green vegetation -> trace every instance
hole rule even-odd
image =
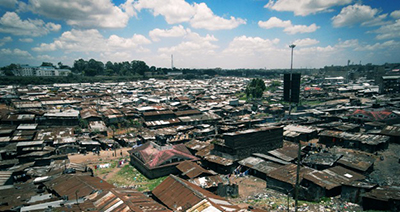
[[[323,102],[321,101],[316,100],[314,101],[302,101],[301,104],[304,105],[308,105],[313,106],[323,104]]]
[[[282,86],[282,83],[279,81],[275,81],[277,80],[273,81],[272,81],[270,85],[266,88],[266,90],[272,92],[272,93],[276,91],[279,86]]]
[[[118,162],[116,161],[111,161],[110,163],[110,167],[108,168],[95,169],[95,175],[103,175],[111,172],[116,166]]]
[[[133,186],[133,185],[137,186],[137,190],[140,191],[150,191],[152,190],[160,184],[167,176],[155,179],[148,179],[132,166],[130,164],[126,164],[122,169],[111,178],[108,182],[120,186]]]
[[[250,83],[247,86],[245,92],[248,99],[250,97],[255,98],[261,98],[263,94],[263,93],[266,89],[266,88],[265,84],[263,80],[259,78],[254,78],[256,79],[252,79]]]

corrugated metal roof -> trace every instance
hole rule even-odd
[[[209,175],[213,175],[210,172],[199,165],[191,161],[184,161],[175,167],[182,172],[181,176],[186,176],[189,178],[195,178],[203,174]]]
[[[274,179],[291,184],[293,187],[296,183],[297,164],[289,164],[268,173],[267,176]],[[299,182],[301,182],[301,181],[305,175],[313,171],[313,169],[306,167],[300,167]]]
[[[214,207],[222,211],[232,210],[233,211],[239,210],[238,206],[232,204],[225,199],[212,193],[197,186],[189,182],[179,178],[173,175],[168,176],[162,183],[153,190],[153,194],[161,201],[170,208],[175,211],[179,209],[185,211],[191,208],[205,200]]]
[[[304,174],[304,179],[308,180],[328,190],[332,189],[336,187],[340,187],[342,183],[355,181],[356,180],[361,180],[367,178],[363,175],[359,174],[355,172],[339,166],[337,166],[321,171],[315,170],[305,175]]]
[[[75,198],[75,196],[82,197],[86,196],[97,190],[107,190],[113,188],[113,186],[105,181],[97,177],[86,176],[70,175],[61,175],[61,176],[50,181],[44,183],[48,189],[53,190],[59,195],[62,196],[66,195],[70,198]]]

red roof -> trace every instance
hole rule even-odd
[[[139,153],[140,157],[145,165],[150,168],[155,168],[166,164],[162,164],[171,159],[176,158],[187,160],[195,160],[199,159],[192,155],[186,147],[182,144],[167,146],[158,147],[158,145],[151,142],[147,142],[147,143],[129,152],[132,154]]]
[[[393,112],[385,110],[379,111],[370,111],[358,109],[354,112],[353,112],[352,116],[356,116],[360,114],[364,115],[365,116],[364,119],[367,119],[373,121],[385,121],[383,120],[394,118],[389,116],[394,113]],[[397,117],[397,116],[398,115],[394,116]]]

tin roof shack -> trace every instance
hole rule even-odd
[[[129,151],[131,160],[130,163],[134,166],[143,174],[147,177],[151,179],[160,177],[168,175],[173,173],[175,174],[180,173],[176,167],[181,162],[187,160],[195,161],[199,159],[192,155],[186,147],[182,144],[161,146],[153,142],[147,142],[141,146],[133,149]]]
[[[321,153],[310,154],[305,157],[302,161],[302,165],[303,164],[309,167],[319,170],[323,170],[334,166],[336,163],[342,156],[341,154],[337,154],[326,152],[319,152]]]
[[[296,160],[298,156],[298,145],[289,145],[273,150],[269,151],[268,154],[281,160],[288,162],[292,162]],[[306,146],[302,146],[301,148],[302,150],[307,147]],[[302,155],[305,153],[301,152],[301,156]]]
[[[100,149],[101,144],[97,141],[95,141],[89,138],[85,138],[87,139],[83,139],[78,142],[81,147],[82,150],[87,152],[92,151],[99,151]]]
[[[370,191],[378,185],[374,184],[373,184],[363,180],[361,181],[360,181],[356,180],[358,181],[346,182],[342,184],[341,198],[342,200],[351,202],[362,205],[362,197],[365,193]]]
[[[395,124],[400,123],[400,118],[399,114],[393,111],[387,110],[374,110],[358,109],[349,115],[349,120],[359,123],[372,122],[382,122],[388,124]]]
[[[318,124],[317,127],[320,128],[324,128],[324,129],[340,131],[347,132],[360,132],[360,125],[356,124],[349,123],[343,122],[329,122],[331,123],[326,123]]]
[[[277,169],[283,167],[283,165],[281,164],[270,161],[268,161],[265,159],[259,157],[251,156],[237,162],[243,167],[242,170],[249,170],[249,174],[257,177],[261,179],[266,179],[266,177],[269,172]]]
[[[301,181],[301,191],[299,195],[301,198],[310,201],[319,201],[323,197],[331,197],[336,196],[341,194],[341,188],[343,183],[347,182],[351,182],[357,180],[362,180],[367,177],[342,167],[336,166],[322,171],[316,170],[308,173],[303,176],[303,181]]]
[[[156,202],[142,193],[132,189],[116,188],[111,188],[110,190],[100,191],[102,190],[97,191],[90,195],[88,197],[85,203],[77,205],[77,204],[67,207],[67,206],[58,208],[61,211],[101,211],[114,212],[125,211],[148,212],[152,211],[157,212],[171,212],[166,206]]]
[[[386,210],[395,211],[400,211],[400,187],[398,186],[386,186],[384,187],[379,187],[374,189],[369,192],[365,193],[362,198],[362,204],[363,210],[381,210],[388,211]]]
[[[21,155],[22,154],[35,151],[42,150],[44,146],[44,141],[42,140],[38,141],[30,141],[18,142],[17,145],[17,153]]]
[[[207,124],[211,124],[213,125],[218,122],[221,118],[220,116],[214,113],[210,112],[205,112],[203,113],[198,115],[184,116],[178,117],[178,118],[182,124],[189,125]]]
[[[317,137],[318,133],[316,129],[312,129],[314,128],[308,126],[294,125],[286,125],[284,128],[284,136],[285,140],[288,140],[294,142],[304,141],[308,141]]]
[[[89,126],[89,130],[91,134],[98,134],[107,135],[107,129],[108,129],[106,125],[103,121],[92,121],[91,123],[90,121],[88,128]]]
[[[43,117],[42,123],[46,125],[55,126],[74,126],[79,124],[79,111],[75,110],[66,110],[64,111],[51,111],[44,114]]]
[[[281,192],[287,194],[294,194],[294,188],[296,183],[296,179],[297,165],[295,164],[289,164],[282,167],[267,173],[266,182],[267,180],[267,188],[270,188]],[[300,167],[299,182],[301,182],[302,181],[304,176],[313,171],[313,169],[306,167]]]
[[[342,152],[343,156],[337,162],[337,164],[346,168],[357,172],[366,175],[370,174],[374,169],[373,167],[376,159],[373,155],[366,153],[360,153],[348,151],[344,152]]]
[[[378,151],[387,149],[389,144],[389,136],[357,133],[350,133],[338,131],[326,130],[319,133],[319,142],[324,144],[329,147],[334,146],[341,146],[346,148],[357,149],[368,152],[372,153]]]
[[[95,109],[91,108],[85,108],[81,110],[80,113],[81,118],[89,122],[94,121],[102,121],[102,117],[101,114],[98,113]]]
[[[157,111],[143,112],[143,115],[142,115],[145,122],[152,121],[165,120],[172,119],[176,118],[176,116],[174,112],[170,110],[160,110],[162,111]]]
[[[2,117],[1,122],[2,124],[6,124],[15,125],[27,123],[34,123],[35,121],[35,117],[37,117],[33,114],[12,114]]]
[[[200,177],[209,176],[215,175],[215,174],[205,169],[196,163],[191,161],[184,161],[175,167],[182,173],[180,174],[183,178],[187,179],[191,179]]]
[[[385,135],[390,137],[390,142],[395,143],[396,143],[400,144],[400,127],[398,126],[386,126],[381,130],[380,134]]]
[[[173,211],[239,211],[240,209],[238,206],[234,205],[223,198],[201,188],[189,182],[179,178],[173,175],[168,176],[162,183],[155,188],[152,192],[154,196]]]
[[[96,191],[103,190],[103,191],[108,190],[114,187],[114,186],[108,183],[100,178],[87,175],[61,175],[49,181],[43,183],[48,190],[55,195],[62,198],[66,197],[68,200],[86,197]]]

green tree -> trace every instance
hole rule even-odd
[[[265,84],[263,80],[258,78],[254,78],[256,79],[252,79],[250,83],[247,86],[245,92],[247,97],[250,98],[250,97],[257,98],[261,98],[263,94],[263,93],[266,89],[266,88]]]

